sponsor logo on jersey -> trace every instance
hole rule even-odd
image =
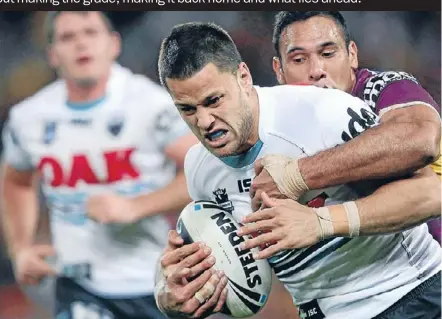
[[[213,193],[215,196],[215,200],[217,204],[226,210],[230,212],[234,210],[234,207],[232,201],[229,200],[228,195],[225,188],[223,189],[220,188],[213,192]]]
[[[313,300],[311,301],[299,306],[299,315],[301,319],[321,319],[325,318],[325,316],[321,310],[317,301]]]
[[[78,126],[88,126],[92,123],[92,119],[84,118],[74,118],[69,122],[73,125]]]
[[[416,78],[405,72],[401,72],[389,71],[387,72],[381,72],[376,74],[369,79],[365,85],[363,95],[364,100],[370,107],[374,112],[376,109],[376,104],[380,96],[382,90],[389,84],[396,81],[405,80],[409,80],[419,84]]]
[[[74,154],[72,158],[70,167],[67,169],[56,157],[50,156],[42,157],[38,165],[38,169],[45,181],[53,187],[65,186],[75,188],[78,182],[82,182],[88,184],[108,184],[125,179],[139,179],[140,173],[133,163],[132,159],[135,148],[122,149],[122,150],[103,152],[102,157],[107,173],[105,177],[99,177],[94,170],[87,155],[83,154]]]
[[[369,128],[376,124],[377,115],[367,109],[363,108],[360,109],[360,115],[353,109],[349,107],[347,110],[347,114],[351,117],[348,123],[348,132],[344,131],[341,135],[342,141],[346,142],[356,137]]]
[[[238,189],[240,193],[249,192],[251,187],[252,179],[250,178],[245,178],[247,179],[239,180],[237,181],[238,187]]]

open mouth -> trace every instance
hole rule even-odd
[[[217,130],[215,131],[214,131],[205,135],[205,138],[211,141],[215,141],[220,139],[224,137],[226,135],[227,131],[225,130]]]
[[[92,59],[90,57],[84,56],[85,57],[81,57],[76,60],[77,63],[81,65],[83,65],[89,63]]]
[[[221,130],[217,130],[213,131],[210,133],[205,134],[205,137],[208,142],[209,145],[213,147],[221,147],[225,145],[225,141],[224,140],[228,132],[229,131],[225,130],[219,129]]]

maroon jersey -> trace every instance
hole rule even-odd
[[[356,74],[356,82],[351,93],[363,100],[369,105],[374,112],[380,115],[391,109],[392,106],[401,107],[416,104],[424,104],[435,108],[440,115],[440,108],[431,96],[419,83],[415,77],[405,72],[388,71],[384,72],[377,72],[366,69],[359,69]],[[441,244],[441,224],[439,218],[428,223],[430,232],[437,241]]]
[[[422,104],[434,107],[440,115],[440,108],[431,96],[419,83],[415,77],[405,72],[391,71],[379,72],[366,69],[359,69],[356,73],[356,82],[352,90],[351,94],[360,98],[366,102],[372,109],[376,113],[381,115],[395,105],[397,107],[415,104]]]

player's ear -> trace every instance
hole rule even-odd
[[[272,63],[273,69],[274,71],[279,84],[284,85],[282,84],[286,84],[285,78],[282,69],[282,65],[279,58],[275,56],[276,57],[273,57]]]
[[[354,41],[350,41],[348,48],[349,57],[350,63],[350,65],[352,69],[357,69],[358,67],[358,49],[356,44]]]
[[[121,37],[119,33],[114,31],[111,33],[112,45],[112,55],[114,59],[117,59],[121,52]]]
[[[237,74],[239,83],[242,87],[248,91],[249,90],[253,87],[253,81],[251,73],[247,65],[243,62],[242,61],[239,65]]]

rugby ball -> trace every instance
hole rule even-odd
[[[178,218],[176,229],[186,244],[199,241],[203,242],[212,249],[212,254],[216,259],[215,269],[224,271],[228,279],[228,292],[224,313],[235,318],[243,318],[252,316],[260,311],[266,303],[271,289],[272,279],[272,274],[270,266],[267,260],[254,260],[253,253],[258,252],[258,248],[241,251],[239,245],[246,240],[246,236],[238,236],[237,231],[241,226],[228,211],[219,206],[215,202],[207,201],[195,201],[185,207]]]

